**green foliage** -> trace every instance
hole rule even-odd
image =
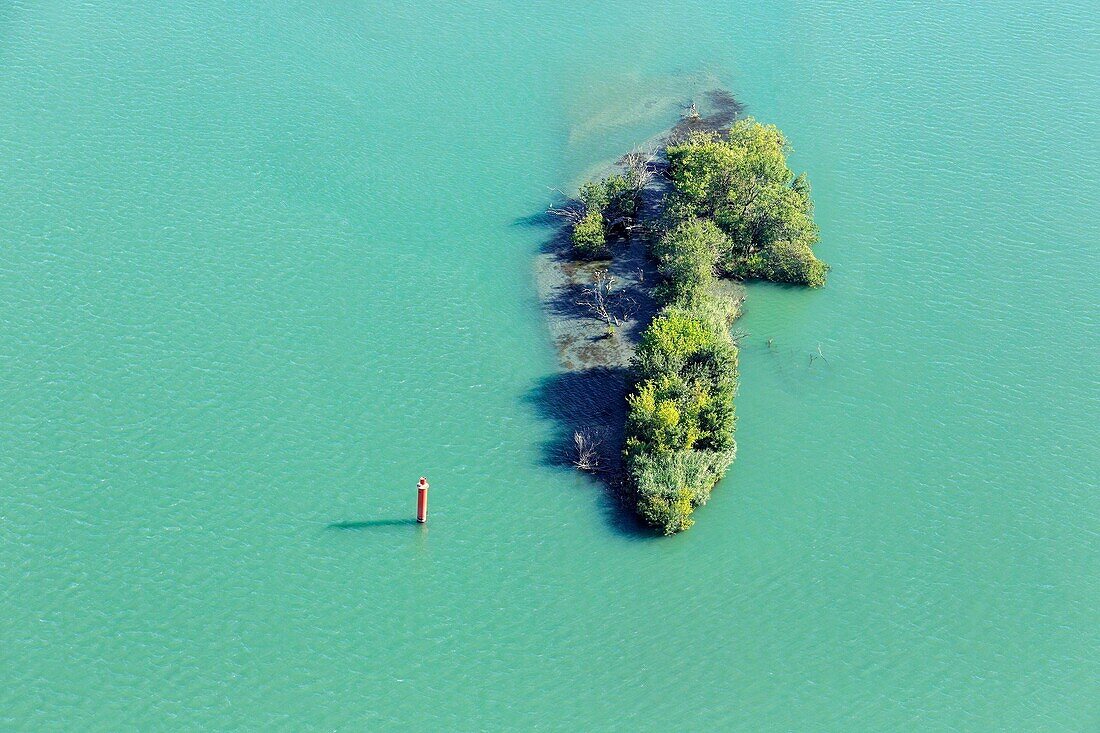
[[[620,175],[613,175],[604,180],[604,186],[608,201],[605,211],[609,217],[613,219],[619,217],[632,218],[636,215],[638,200],[638,189],[635,184],[630,178]]]
[[[628,470],[635,488],[638,513],[645,521],[669,535],[690,527],[692,510],[707,501],[712,488],[733,458],[735,418],[733,400],[737,385],[737,350],[731,340],[721,308],[712,303],[716,297],[704,288],[692,308],[681,305],[666,306],[645,331],[635,357],[634,368],[639,380],[628,400],[625,449]]]
[[[667,536],[690,528],[694,523],[692,516],[695,507],[691,500],[691,493],[687,488],[674,491],[664,491],[656,493],[646,493],[639,491],[636,509],[640,517],[649,525],[658,529]]]
[[[593,259],[602,256],[606,251],[606,237],[603,217],[598,210],[589,210],[587,214],[578,222],[574,226],[571,238],[572,246],[575,253],[582,258]]]
[[[724,183],[730,172],[738,167],[743,156],[741,151],[726,144],[713,133],[693,133],[681,144],[670,146],[666,150],[670,165],[670,174],[677,189],[689,201],[699,207],[712,211],[722,197]]]
[[[582,185],[579,190],[579,198],[588,212],[597,211],[601,212],[608,206],[610,199],[609,193],[604,181],[591,181]]]
[[[692,312],[711,328],[727,332],[731,324],[740,314],[740,303],[730,297],[728,292],[720,292],[721,287],[717,284],[708,291],[706,297],[699,299],[690,306]]]
[[[668,535],[692,527],[692,511],[708,499],[711,491],[733,458],[735,419],[733,403],[738,377],[737,350],[729,335],[729,326],[736,313],[736,304],[716,295],[715,263],[731,249],[730,239],[713,221],[686,216],[657,240],[651,249],[666,279],[657,292],[666,305],[643,333],[633,364],[639,381],[628,401],[626,452],[628,469],[635,489],[638,514],[648,523]],[[686,203],[686,196],[674,200]]]
[[[629,398],[624,454],[640,517],[667,535],[692,527],[694,510],[705,502],[735,456],[736,416],[733,403],[738,383],[738,350],[728,331],[739,305],[718,294],[717,274],[822,286],[829,267],[815,257],[811,248],[818,238],[807,177],[793,175],[785,160],[790,148],[779,129],[747,119],[736,123],[725,138],[715,134],[695,134],[666,149],[674,191],[665,197],[657,237],[650,247],[664,280],[655,293],[663,307],[643,333],[633,363],[636,381]],[[586,203],[607,212],[624,187],[622,182],[608,179],[581,190]]]
[[[637,511],[647,523],[668,535],[690,528],[693,523],[691,515],[695,508],[707,502],[714,484],[719,480],[734,458],[734,450],[724,451],[706,451],[692,450],[651,454],[641,454],[633,460],[630,467],[637,491]]]
[[[674,400],[666,398],[666,394],[659,394],[656,383],[647,382],[640,386],[639,391],[628,399],[631,409],[628,419],[628,430],[644,436],[648,443],[658,450],[673,450],[681,447],[685,442],[684,427],[681,422],[681,413]]]
[[[818,230],[813,220],[809,183],[805,175],[795,177],[785,161],[790,149],[782,133],[772,125],[763,125],[749,118],[736,122],[725,140],[713,134],[693,134],[680,144],[668,148],[670,174],[679,195],[673,202],[679,207],[678,217],[690,206],[698,216],[710,217],[729,237],[728,247],[718,255],[719,270],[730,275],[771,279],[770,272],[787,273],[784,281],[823,284],[826,268],[823,263],[814,266],[811,248],[818,240]],[[750,267],[746,261],[769,249],[773,251]],[[782,255],[785,264],[766,267],[766,262]],[[798,263],[790,260],[797,251]],[[785,241],[791,246],[774,246]]]
[[[631,218],[636,214],[638,194],[638,187],[630,177],[616,174],[599,181],[588,182],[581,186],[579,196],[587,211],[598,211],[607,219],[613,221],[622,218]]]
[[[714,336],[707,323],[684,309],[666,308],[651,323],[644,332],[636,352],[634,367],[640,378],[647,379],[678,372],[689,356],[713,342]]]
[[[660,271],[667,279],[657,295],[664,302],[689,307],[696,305],[705,300],[716,282],[715,268],[718,257],[729,248],[728,238],[712,221],[693,219],[682,223],[659,239],[651,249],[660,264]]]
[[[735,419],[733,400],[737,386],[738,371],[736,347],[727,342],[718,342],[704,347],[680,362],[678,368],[673,368],[674,359],[667,356],[662,360],[667,369],[639,382],[635,392],[627,399],[630,407],[627,422],[628,445],[651,451],[685,450],[696,447],[718,450],[728,449],[731,445]]]
[[[756,278],[815,287],[820,287],[825,284],[828,265],[815,257],[809,247],[800,241],[781,240],[766,245],[762,250],[736,262],[730,270],[730,274],[743,278]]]
[[[663,231],[671,231],[684,222],[696,219],[700,216],[700,208],[686,196],[678,191],[674,191],[665,196],[662,203],[659,225]]]
[[[574,224],[571,239],[574,254],[583,259],[594,259],[607,256],[608,235],[617,228],[621,228],[636,215],[639,187],[631,176],[613,175],[602,180],[585,183],[579,189],[578,197],[583,207],[584,216]]]

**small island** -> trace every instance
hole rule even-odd
[[[736,456],[734,399],[738,388],[738,341],[741,335],[730,332],[744,297],[732,282],[756,279],[814,287],[824,286],[828,268],[811,250],[818,240],[807,175],[795,175],[787,165],[788,141],[775,126],[735,116],[740,107],[717,92],[717,101],[730,101],[710,117],[701,117],[693,103],[685,119],[650,151],[630,153],[618,162],[619,171],[581,186],[576,196],[549,210],[567,222],[568,244],[562,252],[577,307],[605,329],[600,338],[607,341],[607,363],[627,362],[622,381],[626,394],[620,429],[608,431],[621,460],[602,460],[598,443],[609,439],[598,430],[576,429],[573,436],[574,466],[612,474],[610,482],[646,524],[667,535],[692,527],[694,509],[704,504]],[[563,349],[578,341],[576,334],[557,339]]]

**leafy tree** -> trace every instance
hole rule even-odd
[[[591,181],[583,184],[579,190],[579,198],[588,212],[597,211],[601,212],[607,207],[610,202],[610,197],[606,181]]]
[[[780,240],[767,245],[758,252],[736,262],[730,270],[730,274],[743,278],[756,278],[779,282],[807,285],[811,287],[822,287],[825,283],[829,266],[815,257],[809,247],[800,241]]]
[[[616,174],[599,181],[592,181],[580,186],[579,197],[587,212],[600,211],[609,228],[621,228],[636,216],[639,191],[640,187],[633,177]]]
[[[667,278],[658,295],[662,301],[688,307],[698,304],[705,299],[716,282],[715,269],[718,256],[729,249],[728,237],[710,220],[693,219],[682,223],[659,239],[652,249],[660,264],[660,271]]]
[[[809,181],[805,175],[795,176],[785,162],[790,146],[776,126],[761,124],[748,118],[735,123],[725,140],[713,134],[694,134],[680,144],[668,147],[670,174],[680,197],[675,203],[682,208],[693,207],[698,215],[709,217],[729,236],[728,246],[718,257],[719,269],[726,274],[769,278],[769,272],[783,273],[784,282],[798,282],[816,287],[824,283],[825,265],[813,265],[807,258],[815,259],[810,248],[818,241],[818,230],[813,220]],[[766,250],[770,250],[752,266],[746,266],[745,261]],[[784,262],[766,266],[766,262],[781,256]],[[780,241],[790,244],[776,246]]]
[[[606,237],[603,216],[599,211],[594,209],[588,211],[574,226],[571,238],[572,246],[576,254],[582,258],[593,259],[602,256],[606,251]]]
[[[693,133],[681,144],[670,146],[666,150],[670,165],[670,175],[678,191],[691,203],[704,209],[708,214],[712,213],[716,205],[720,204],[731,172],[738,168],[743,152],[728,145],[712,133]]]

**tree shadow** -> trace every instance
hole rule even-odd
[[[588,296],[590,288],[587,284],[574,282],[561,286],[549,297],[544,300],[544,307],[549,315],[567,319],[587,319],[592,318],[590,308],[582,303]],[[597,333],[594,338],[603,338],[603,333]],[[615,310],[610,306],[608,310]]]
[[[624,367],[597,367],[583,370],[563,372],[544,378],[526,396],[526,401],[532,405],[539,417],[553,421],[557,427],[554,436],[541,446],[544,465],[575,470],[576,450],[574,434],[580,432],[594,438],[597,469],[588,473],[603,489],[602,511],[611,528],[626,536],[640,538],[657,536],[638,520],[632,508],[632,495],[625,477],[622,455],[627,408],[626,397],[631,378],[630,370]]]
[[[542,211],[517,218],[512,224],[546,231],[546,236],[540,246],[536,276],[551,335],[565,371],[544,378],[525,395],[539,416],[556,424],[555,436],[541,446],[544,464],[576,471],[577,448],[573,436],[581,432],[598,440],[594,451],[599,468],[588,473],[603,487],[601,509],[610,526],[624,536],[640,539],[658,536],[638,519],[633,506],[633,493],[625,476],[622,454],[627,410],[626,395],[633,382],[629,365],[633,350],[658,308],[652,289],[663,279],[649,253],[649,238],[662,213],[662,201],[670,189],[667,158],[661,152],[646,166],[653,175],[650,183],[642,189],[636,227],[631,231],[615,232],[608,242],[608,260],[582,261],[576,258],[571,246],[571,226],[567,220],[548,212],[550,207],[559,208],[571,205],[559,198]],[[607,326],[594,319],[589,308],[581,304],[595,269],[605,269],[615,278],[617,290],[631,305],[631,314],[609,339]],[[725,89],[708,92],[709,112],[680,120],[657,144],[660,148],[695,131],[725,132],[744,109]],[[622,167],[630,154],[617,162]]]
[[[541,211],[537,213],[517,218],[513,221],[513,225],[519,226],[557,228],[561,226],[561,219],[547,211]]]
[[[657,535],[640,521],[633,509],[633,496],[625,477],[622,456],[628,391],[631,373],[627,365],[632,348],[621,348],[622,343],[633,346],[656,310],[649,287],[660,277],[646,253],[646,243],[639,235],[625,236],[619,232],[609,238],[608,260],[577,260],[572,249],[570,224],[560,217],[542,212],[516,219],[515,225],[544,229],[547,235],[539,247],[543,267],[556,273],[550,287],[541,290],[540,298],[566,371],[545,377],[525,397],[540,418],[551,420],[557,428],[553,437],[542,445],[543,464],[577,472],[574,433],[582,433],[595,442],[596,470],[585,472],[602,487],[600,509],[609,526],[623,536],[636,539],[652,538]],[[583,305],[594,271],[606,268],[616,279],[618,291],[629,303],[630,314],[613,339],[608,336],[607,327],[594,318],[589,307]],[[649,211],[656,210],[662,191],[643,191],[643,207]]]
[[[709,114],[692,117],[687,115],[679,121],[670,131],[666,140],[672,142],[684,139],[692,132],[716,132],[720,135],[728,134],[730,128],[745,109],[744,105],[737,100],[730,92],[724,89],[715,89],[705,93],[711,108]]]

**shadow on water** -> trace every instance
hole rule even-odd
[[[602,487],[600,509],[609,526],[621,535],[638,540],[657,536],[637,519],[623,472],[622,452],[630,371],[625,365],[634,344],[657,309],[645,281],[654,282],[658,273],[645,254],[645,244],[639,237],[623,237],[612,241],[613,260],[587,262],[576,260],[572,254],[569,225],[560,218],[543,212],[517,219],[513,224],[545,230],[546,236],[540,248],[541,267],[556,273],[552,287],[542,289],[541,298],[565,371],[543,378],[525,397],[540,418],[550,420],[558,427],[553,438],[542,445],[543,464],[579,472],[574,462],[578,454],[573,435],[581,432],[594,441],[598,470],[585,472]],[[633,316],[620,326],[616,341],[632,345],[625,352],[606,337],[606,327],[596,321],[581,302],[594,269],[609,268],[625,294],[635,305]],[[646,190],[647,205],[653,207],[659,195]]]
[[[574,433],[583,432],[597,440],[595,448],[599,470],[587,473],[603,487],[601,509],[610,527],[623,535],[637,538],[654,537],[653,532],[638,521],[630,505],[630,493],[624,480],[622,456],[623,431],[626,414],[626,396],[630,375],[627,368],[598,367],[589,369],[559,373],[545,378],[527,394],[527,400],[534,408],[539,417],[553,421],[558,426],[555,436],[542,445],[543,463],[549,466],[578,470],[574,463],[577,454]]]
[[[512,223],[517,226],[542,227],[558,230],[561,225],[561,219],[551,214],[547,211],[541,211],[534,214],[517,218]],[[569,242],[566,236],[565,243]]]
[[[545,210],[515,219],[513,224],[546,232],[537,259],[536,276],[542,304],[563,371],[544,378],[525,396],[540,418],[554,422],[556,436],[542,446],[543,462],[548,465],[576,471],[578,451],[574,436],[579,433],[595,441],[595,453],[598,469],[587,473],[603,487],[601,507],[608,524],[620,534],[638,539],[657,536],[636,518],[622,460],[627,392],[631,382],[630,359],[642,333],[658,310],[652,290],[661,277],[648,253],[648,231],[661,215],[663,198],[669,191],[666,157],[659,153],[646,164],[653,179],[641,192],[637,217],[640,227],[608,234],[609,260],[590,262],[576,259],[570,243],[571,226],[567,221]],[[652,142],[656,148],[696,131],[725,131],[744,109],[725,89],[708,92],[703,103],[704,112],[682,118],[669,132]],[[583,305],[595,271],[605,268],[614,279],[616,290],[630,306],[624,320],[609,337],[607,325],[594,318],[590,306]],[[550,204],[555,208],[576,206],[562,197]],[[612,169],[621,169],[628,161],[627,156],[614,163]]]
[[[327,525],[329,529],[365,529],[378,527],[399,526],[407,526],[419,524],[415,519],[410,518],[408,519],[388,519],[342,522],[338,522]]]

